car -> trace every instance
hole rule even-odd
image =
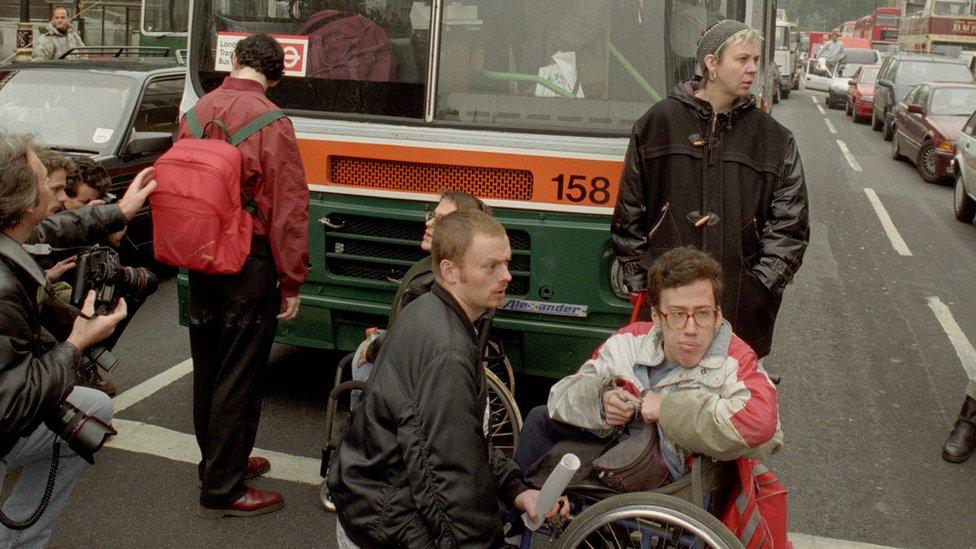
[[[917,85],[924,82],[944,82],[973,83],[973,78],[966,64],[960,59],[936,55],[901,52],[889,56],[883,63],[876,82],[871,114],[871,126],[874,131],[883,131],[884,140],[890,141],[893,135],[892,124],[895,106]]]
[[[897,160],[905,157],[914,163],[923,180],[933,183],[953,176],[952,160],[955,154],[955,142],[966,122],[976,110],[976,85],[952,83],[924,83],[918,85],[905,96],[894,109],[892,126],[891,157]]]
[[[971,223],[976,215],[976,112],[965,123],[956,141],[955,154],[952,160],[952,171],[954,179],[954,195],[953,206],[956,219],[965,223]]]
[[[178,126],[186,69],[172,57],[134,57],[100,58],[66,59],[35,63],[15,63],[0,66],[0,130],[34,134],[39,145],[62,152],[70,157],[88,156],[106,169],[112,180],[109,192],[120,197],[138,172],[149,166],[172,145]],[[148,205],[130,221],[120,254],[126,263],[149,264],[152,260],[152,239],[151,220]]]
[[[854,122],[865,122],[869,119],[872,106],[875,83],[881,65],[863,65],[848,82],[849,86],[845,103],[847,115],[852,116]]]
[[[850,49],[845,51],[844,59],[834,66],[833,72],[828,71],[826,63],[816,58],[808,60],[804,83],[806,89],[818,90],[828,92],[826,103],[828,108],[839,107],[845,104],[848,91],[848,80],[861,66],[880,63],[880,55],[877,51],[868,49]]]

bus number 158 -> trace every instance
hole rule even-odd
[[[587,176],[574,174],[572,175],[560,174],[551,180],[557,184],[557,200],[566,200],[576,203],[587,201],[601,205],[608,203],[610,199],[610,181],[607,177],[599,176],[587,180]]]

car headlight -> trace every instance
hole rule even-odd
[[[937,149],[945,152],[954,153],[954,141],[938,137],[937,136],[934,140]]]

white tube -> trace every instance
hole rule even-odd
[[[563,492],[573,476],[581,464],[579,458],[571,453],[566,453],[545,481],[535,506],[535,512],[538,518],[534,523],[530,518],[527,512],[522,513],[522,518],[526,527],[534,531],[538,529],[544,521],[544,516],[554,505]]]

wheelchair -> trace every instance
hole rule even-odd
[[[491,340],[486,348],[483,363],[486,377],[488,398],[483,427],[489,444],[509,457],[513,456],[522,428],[522,416],[513,394],[515,376],[500,344]],[[336,368],[333,388],[330,392],[326,410],[326,443],[321,455],[320,475],[327,480],[330,464],[338,449],[352,414],[350,399],[353,392],[365,390],[367,382],[352,379],[352,373],[354,353],[349,353],[341,359]],[[335,508],[328,496],[327,482],[323,479],[319,491],[319,502],[326,511],[334,512]]]

